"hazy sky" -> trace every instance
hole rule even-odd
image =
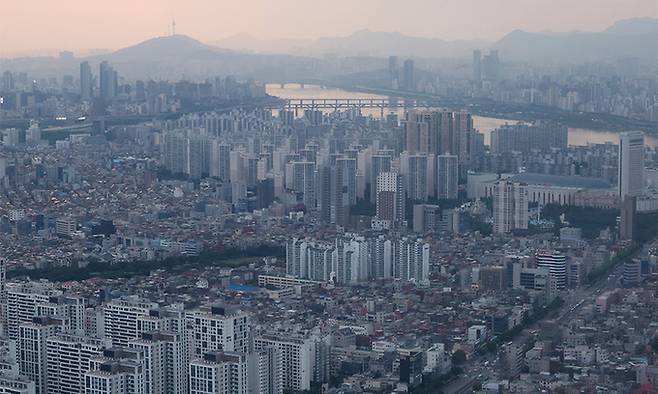
[[[406,34],[447,39],[496,39],[516,28],[531,31],[601,30],[619,19],[642,16],[658,17],[658,2],[654,0],[2,0],[0,11],[0,57],[31,52],[58,49],[82,50],[92,48],[121,48],[151,37],[165,35],[169,32],[172,16],[176,18],[178,33],[188,35],[206,42],[245,32],[260,38],[295,38],[346,35],[360,29],[402,32]]]

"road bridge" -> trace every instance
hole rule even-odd
[[[283,99],[280,104],[270,106],[270,109],[288,110],[292,110],[296,113],[300,110],[318,110],[327,109],[337,111],[351,109],[379,109],[382,117],[386,109],[405,108],[430,108],[441,107],[437,101],[429,100],[420,100],[412,99],[398,100],[386,98],[315,98],[293,99]]]

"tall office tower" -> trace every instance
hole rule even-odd
[[[508,233],[516,229],[528,229],[528,190],[527,185],[519,183],[510,182],[506,180],[496,182],[494,186],[493,191],[493,200],[494,232],[499,233]]]
[[[218,175],[220,179],[224,182],[228,182],[230,179],[230,164],[231,166],[230,154],[231,150],[229,145],[225,144],[220,144],[217,151],[218,159]]]
[[[117,73],[114,69],[107,61],[102,61],[99,68],[100,88],[100,97],[108,101],[110,101],[116,98],[118,89],[118,77]]]
[[[315,209],[316,205],[315,195],[316,189],[316,182],[315,163],[313,162],[303,161],[305,162],[293,162],[292,167],[293,189],[298,193],[302,194],[302,201],[308,210]]]
[[[4,257],[0,257],[0,337],[7,335],[6,329],[7,319],[7,301],[6,278],[6,260]]]
[[[90,359],[90,371],[86,372],[84,376],[85,386],[84,394],[147,394],[145,387],[145,363],[143,351],[137,349],[119,348],[111,348],[103,350],[103,355],[98,357],[94,357]]]
[[[143,80],[137,80],[135,83],[135,99],[138,101],[144,101],[146,98],[146,86]]]
[[[618,163],[618,194],[623,199],[627,197],[635,197],[642,194],[644,183],[643,179],[644,171],[644,134],[640,131],[635,131],[631,132],[620,133]]]
[[[481,82],[482,76],[481,61],[482,53],[481,55],[481,50],[473,50],[473,55],[472,68],[473,74],[472,79],[476,84],[480,84]]]
[[[357,200],[357,184],[356,180],[357,170],[357,162],[355,158],[341,158],[336,160],[336,166],[341,167],[344,174],[343,179],[343,184],[346,191],[347,202],[349,206],[355,205]]]
[[[82,100],[90,101],[93,97],[93,78],[92,74],[91,67],[87,61],[80,63],[80,92]]]
[[[274,179],[271,177],[267,177],[259,182],[256,187],[257,200],[258,204],[258,209],[262,209],[270,207],[274,201],[275,195]]]
[[[46,317],[34,317],[32,322],[20,324],[18,328],[17,349],[20,375],[24,376],[35,382],[36,390],[36,394],[46,394],[50,393],[47,384],[47,368],[48,364],[47,349],[47,339],[51,336],[66,330],[65,320],[61,319]]]
[[[142,350],[144,354],[145,372],[145,385],[146,393],[161,394],[187,393],[187,369],[188,359],[186,338],[182,334],[168,331],[149,331],[141,334],[141,338],[129,342],[128,347],[130,348]]]
[[[407,172],[403,174],[406,181],[406,186],[407,198],[414,201],[426,201],[428,197],[427,167],[428,157],[424,155],[412,155],[406,156],[407,161]]]
[[[377,191],[376,214],[378,219],[390,222],[392,228],[402,226],[404,221],[406,212],[405,205],[406,201],[403,181],[403,177],[397,173],[389,172],[379,173],[377,180]]]
[[[75,394],[84,392],[84,374],[90,370],[90,358],[100,356],[105,347],[105,343],[99,339],[83,336],[79,336],[64,334],[58,334],[46,338],[47,378],[47,392],[50,394]]]
[[[150,312],[159,309],[156,303],[142,301],[137,299],[118,299],[106,303],[102,306],[103,332],[104,339],[111,341],[113,346],[127,346],[130,341],[138,338],[143,329],[138,325],[140,318],[149,317]]]
[[[248,358],[247,354],[230,352],[215,352],[204,353],[202,358],[192,360],[189,365],[190,387],[190,394],[212,394],[247,393],[249,388],[249,371]]]
[[[555,287],[559,290],[566,288],[567,280],[567,257],[559,252],[551,251],[540,251],[535,254],[535,262],[537,267],[548,269],[549,276]]]
[[[458,188],[459,170],[458,157],[455,155],[439,155],[437,158],[437,199],[458,199]]]
[[[371,156],[371,167],[369,180],[370,190],[370,194],[369,198],[372,203],[376,203],[377,188],[376,186],[377,182],[377,178],[381,172],[391,172],[391,165],[392,157],[389,155],[384,155],[378,154]]]
[[[313,356],[315,346],[313,341],[309,338],[299,337],[287,335],[265,335],[254,338],[254,347],[255,351],[260,351],[267,348],[272,348],[281,353],[281,361],[282,378],[281,382],[283,389],[299,391],[304,390],[309,390],[313,378],[314,364],[315,360]]]
[[[189,328],[194,341],[191,346],[194,355],[200,356],[207,352],[216,351],[247,352],[249,349],[251,334],[251,314],[238,310],[229,309],[219,306],[213,306],[208,309],[194,311],[188,314],[188,318]]]
[[[411,281],[421,285],[429,284],[429,269],[430,246],[421,239],[403,237],[397,244],[395,250],[393,273],[395,278],[407,281]]]
[[[504,125],[499,127],[491,132],[491,150],[495,153],[505,153],[515,151],[519,151],[525,153],[529,153],[533,150],[548,151],[552,148],[566,149],[568,144],[568,127],[559,124],[550,122],[540,122],[530,125],[526,124]]]
[[[388,62],[389,82],[389,88],[394,89],[394,90],[399,88],[399,73],[398,56],[389,56]]]
[[[488,55],[485,55],[482,62],[484,78],[489,81],[496,82],[500,77],[500,65],[498,51],[496,50],[491,50]]]
[[[403,74],[404,90],[409,91],[416,91],[416,84],[414,72],[414,61],[411,59],[406,59],[403,65]]]
[[[9,283],[6,285],[7,299],[7,324],[6,328],[8,337],[14,340],[18,339],[19,329],[20,324],[26,323],[30,323],[37,314],[37,305],[47,303],[51,297],[61,296],[62,292],[54,288],[53,284],[38,282],[30,282],[26,283]]]
[[[320,220],[324,223],[331,223],[332,215],[332,168],[328,166],[323,166],[318,169],[317,179],[318,187],[317,203],[320,216]]]
[[[429,151],[430,137],[429,124],[423,121],[407,120],[404,125],[405,129],[404,149],[411,154],[420,153],[428,153]]]
[[[27,378],[15,375],[10,375],[0,374],[0,393],[15,394],[36,394],[36,386],[34,382]]]
[[[9,92],[15,89],[15,85],[14,78],[13,74],[9,71],[5,71],[2,76],[2,91],[5,92]]]
[[[456,154],[459,158],[459,162],[465,170],[470,164],[473,151],[475,132],[473,128],[473,121],[470,113],[463,111],[461,112],[455,112],[453,116],[453,134],[454,132],[453,142],[457,142],[453,147],[452,154]]]
[[[393,243],[382,235],[367,238],[368,252],[370,263],[369,273],[371,278],[380,279],[389,279],[392,277],[393,255]]]
[[[283,361],[281,352],[272,347],[264,347],[259,350],[249,353],[248,358],[249,370],[248,368],[249,384],[249,392],[255,394],[283,394],[283,374],[282,365]]]
[[[356,160],[342,157],[336,159],[332,172],[331,187],[331,194],[332,198],[331,205],[331,222],[344,227],[348,225],[349,221],[349,207],[356,204]]]
[[[627,197],[622,200],[620,210],[619,235],[620,239],[625,240],[634,240],[635,220],[637,207],[636,205],[637,197]]]

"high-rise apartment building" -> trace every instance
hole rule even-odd
[[[291,390],[309,390],[313,377],[313,373],[315,357],[315,347],[313,342],[310,338],[306,338],[283,335],[264,335],[255,338],[254,343],[254,350],[260,351],[266,348],[272,348],[281,353],[282,385],[284,389]]]
[[[6,329],[8,337],[14,340],[18,339],[20,325],[26,323],[30,323],[37,314],[37,306],[40,304],[45,304],[49,302],[51,297],[55,297],[63,295],[62,291],[55,289],[53,285],[49,283],[35,282],[28,282],[26,283],[10,283],[6,285],[7,297],[7,311],[6,316],[7,320]]]
[[[415,201],[426,201],[429,193],[428,186],[428,157],[424,154],[416,154],[405,156],[406,161],[404,177],[406,181],[406,198]]]
[[[405,206],[406,202],[403,179],[402,175],[392,172],[384,172],[379,174],[377,181],[377,194],[376,211],[377,219],[389,222],[391,227],[401,226],[405,219]]]
[[[533,124],[525,124],[521,123],[512,125],[504,125],[497,128],[491,132],[491,150],[495,153],[506,153],[517,151],[525,153],[529,153],[534,150],[541,151],[548,151],[552,148],[566,149],[568,144],[568,129],[566,126],[550,122],[540,122]]]
[[[437,163],[437,199],[458,199],[459,164],[457,155],[438,155],[436,159]]]
[[[527,185],[519,183],[510,182],[506,180],[500,180],[494,185],[493,192],[494,233],[508,233],[516,229],[528,229],[528,194]]]
[[[415,282],[419,284],[429,284],[429,274],[430,266],[429,262],[430,256],[430,245],[419,239],[404,237],[398,241],[396,246],[394,268],[394,278]]]
[[[283,394],[282,373],[282,363],[281,352],[271,347],[267,347],[251,353],[221,352],[209,352],[191,361],[189,366],[190,394],[238,394],[242,393],[265,394]]]
[[[247,355],[243,353],[225,352],[215,352],[205,352],[201,358],[197,358],[191,361],[189,366],[190,386],[190,394],[227,394],[231,393],[242,394],[248,393],[249,381],[248,373],[249,369]]]
[[[48,337],[46,341],[47,375],[47,385],[49,394],[75,394],[84,392],[84,374],[90,370],[90,359],[101,355],[105,347],[106,343],[99,339],[82,336],[63,334],[59,334]]]
[[[191,346],[192,352],[191,356],[196,355],[197,357],[209,352],[217,351],[232,352],[239,352],[243,353],[248,352],[251,338],[251,315],[245,312],[239,310],[227,309],[221,306],[213,306],[208,310],[197,310],[187,314],[187,318],[190,334],[193,339]]]
[[[31,322],[20,324],[18,328],[17,349],[20,375],[26,377],[35,382],[36,394],[46,394],[50,393],[47,384],[48,381],[47,376],[48,361],[47,344],[47,338],[67,330],[66,320],[47,317],[34,317]]]
[[[147,393],[160,394],[174,394],[187,392],[187,365],[189,361],[187,343],[185,335],[180,333],[168,331],[149,331],[141,334],[141,337],[128,343],[129,348],[142,350],[144,354],[145,389]]]
[[[376,154],[371,156],[371,163],[369,175],[370,194],[369,198],[372,203],[376,203],[377,187],[377,178],[381,172],[391,172],[391,165],[392,157],[389,155],[380,154]]]
[[[116,348],[105,349],[102,356],[94,357],[90,359],[90,370],[84,375],[85,383],[85,394],[148,394],[145,388],[145,364],[144,355],[141,350],[115,347]]]
[[[157,310],[158,306],[156,303],[148,302],[136,299],[117,299],[104,304],[102,308],[103,337],[111,342],[113,346],[127,346],[129,342],[138,338],[143,330],[140,323],[140,318],[149,318],[151,311]]]

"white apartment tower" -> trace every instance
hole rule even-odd
[[[186,342],[183,335],[175,332],[157,331],[141,333],[141,338],[128,343],[129,348],[138,349],[144,351],[145,377],[145,389],[148,394],[174,394],[187,392],[187,369],[188,359]]]
[[[198,357],[206,353],[218,351],[247,353],[250,347],[251,331],[251,314],[237,310],[230,310],[220,306],[212,306],[209,311],[203,310],[199,310],[189,313],[187,317],[193,340],[191,346],[193,350],[192,358],[195,354]]]
[[[495,183],[493,190],[493,204],[494,226],[494,232],[499,233],[508,233],[515,229],[528,229],[528,190],[525,184],[509,182],[506,179]]]
[[[276,335],[266,335],[255,338],[254,343],[254,348],[256,352],[266,348],[273,348],[281,353],[282,369],[283,372],[282,381],[283,388],[289,390],[309,390],[313,375],[315,355],[315,349],[313,341],[307,338],[298,338],[290,336]]]
[[[47,382],[48,394],[75,394],[84,392],[84,374],[90,370],[90,359],[101,355],[105,346],[105,342],[99,339],[82,336],[69,335],[65,334],[57,334],[47,338],[46,343],[47,367]]]

